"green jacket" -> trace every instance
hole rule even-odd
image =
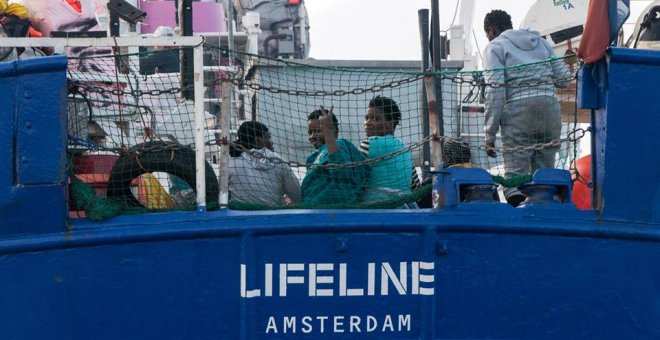
[[[348,207],[362,200],[362,193],[368,177],[370,169],[368,165],[332,169],[314,166],[315,165],[342,164],[362,161],[366,158],[350,141],[343,139],[337,139],[337,146],[339,151],[329,156],[326,144],[307,157],[307,164],[310,165],[301,186],[303,207],[322,207],[333,208]]]

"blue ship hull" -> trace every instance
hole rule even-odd
[[[250,214],[230,212],[160,214],[117,218],[111,223],[80,223],[67,233],[11,238],[0,241],[0,276],[3,288],[0,292],[3,337],[20,339],[145,338],[193,339],[320,338],[607,338],[613,335],[625,338],[654,338],[660,336],[657,298],[660,276],[655,264],[660,256],[659,229],[620,223],[594,223],[592,214],[577,214],[559,223],[540,211],[539,216],[474,217],[473,213],[349,211]],[[433,270],[422,271],[434,278],[418,285],[434,290],[430,295],[414,294],[412,262],[433,263]],[[389,291],[385,296],[382,291],[381,270],[386,262],[407,286],[400,293],[388,277]],[[301,264],[301,270],[288,270],[288,276],[302,278],[300,283],[288,282],[286,296],[281,296],[281,264]],[[345,280],[348,289],[363,289],[363,296],[340,296],[340,264],[346,264]],[[272,296],[265,296],[265,263],[273,264]],[[310,266],[316,265],[316,289],[328,290],[325,297],[310,293]],[[368,295],[368,263],[376,264],[374,295]],[[260,289],[260,295],[245,299],[239,292]],[[320,275],[334,277],[333,283],[318,283]],[[332,269],[318,270],[318,264],[332,264]],[[248,270],[241,279],[241,264]],[[401,272],[401,262],[408,266]]]
[[[605,137],[597,139],[595,159],[598,209],[578,212],[571,204],[533,205],[517,209],[498,203],[457,203],[438,210],[307,210],[252,212],[179,212],[117,217],[105,222],[65,219],[64,129],[61,106],[54,105],[64,94],[52,90],[63,86],[66,63],[64,57],[0,64],[1,88],[16,97],[1,104],[4,121],[0,158],[11,170],[0,174],[0,238],[0,333],[4,339],[289,339],[354,338],[364,339],[507,338],[660,338],[660,273],[655,266],[660,260],[660,181],[657,175],[659,144],[653,133],[659,129],[654,81],[660,74],[660,53],[612,50],[610,91],[601,91],[583,77],[581,101],[593,107],[595,135]],[[449,202],[456,199],[450,180],[436,180],[436,193],[443,193]],[[633,100],[638,104],[630,109],[637,117],[617,113]]]

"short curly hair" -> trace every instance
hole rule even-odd
[[[484,30],[487,31],[489,27],[495,28],[502,32],[513,28],[511,16],[505,11],[501,10],[493,10],[487,14],[484,19]]]
[[[381,110],[386,118],[391,121],[395,121],[394,122],[397,126],[401,119],[401,113],[399,107],[396,102],[392,99],[387,97],[377,96],[370,100],[368,107],[371,108],[376,108]]]

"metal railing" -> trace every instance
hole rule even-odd
[[[196,173],[196,203],[197,211],[206,211],[206,205],[205,157],[204,140],[205,124],[204,117],[204,99],[203,54],[204,38],[200,36],[182,37],[135,37],[79,38],[0,38],[0,47],[50,47],[58,51],[73,47],[109,47],[113,48],[130,47],[128,48],[159,46],[187,47],[193,49],[193,57],[194,63],[193,70],[194,76],[193,80],[195,98],[200,98],[194,102],[194,141]],[[228,129],[223,129],[220,133],[220,138],[229,138]],[[219,202],[226,204],[227,193],[221,192],[220,196],[225,198],[225,202]],[[139,70],[130,70],[136,72]]]

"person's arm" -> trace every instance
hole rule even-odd
[[[573,77],[564,60],[557,59],[550,62],[551,67],[553,75],[552,76],[555,81],[555,86],[560,88],[564,88],[568,87],[570,82]],[[541,41],[544,45],[548,53],[550,58],[556,58],[556,56],[553,49],[550,45],[545,39],[541,39]]]
[[[327,164],[343,164],[363,161],[367,158],[350,142],[345,140],[339,140],[337,143],[338,151],[333,154],[329,154]],[[328,168],[327,171],[328,175],[332,177],[343,181],[352,182],[357,185],[361,183],[366,175],[362,173],[365,167],[369,170],[369,166],[360,166],[350,167]]]
[[[501,118],[503,114],[506,93],[505,82],[505,57],[502,48],[493,44],[488,44],[485,50],[484,57],[484,75],[486,83],[485,117],[484,126],[485,124],[486,143],[487,147],[494,147],[497,132],[498,132]],[[486,152],[491,158],[496,156],[495,151],[491,149]]]
[[[339,179],[359,190],[366,185],[367,178],[370,173],[370,165],[362,164],[364,165],[355,165],[351,167],[332,169],[329,171],[332,176]],[[357,147],[350,142],[342,139],[339,143],[340,151],[329,157],[329,163],[341,164],[342,163],[355,163],[363,161],[367,159]]]
[[[322,106],[321,109],[324,113],[323,115],[319,117],[320,126],[324,137],[325,143],[327,147],[328,155],[332,155],[338,151],[338,150],[332,117],[333,106],[331,106],[329,110],[325,110]]]
[[[300,203],[302,198],[301,193],[300,184],[292,169],[288,166],[282,164],[283,166],[283,170],[282,174],[283,178],[283,192],[295,203]]]

